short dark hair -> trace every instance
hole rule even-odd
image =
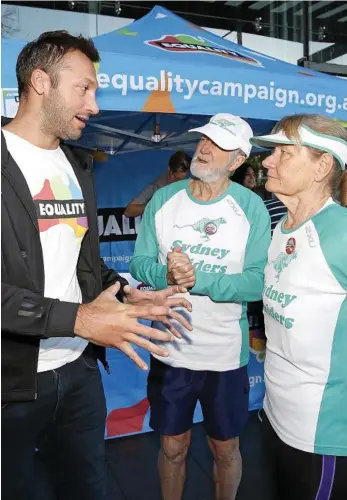
[[[82,35],[76,37],[70,34],[66,31],[61,30],[42,33],[36,40],[29,43],[23,48],[18,57],[16,67],[19,96],[28,92],[32,72],[36,69],[40,68],[50,76],[53,86],[56,87],[58,82],[57,70],[63,58],[67,53],[78,50],[87,56],[93,63],[100,61],[99,53],[91,39],[84,38]]]
[[[192,158],[183,151],[178,151],[172,155],[169,160],[169,168],[172,173],[179,172],[187,172],[189,171]]]
[[[247,161],[244,163],[234,171],[230,178],[232,181],[240,184],[243,185],[245,178],[246,177],[248,168],[252,169],[254,173],[256,173],[254,167],[251,165],[247,163]]]

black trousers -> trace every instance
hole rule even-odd
[[[99,368],[97,362],[88,349],[75,361],[55,370],[45,372],[38,374],[38,400],[31,402],[5,404],[2,409],[2,500],[45,500],[52,497],[47,494],[42,494],[43,487],[42,466],[38,477],[37,458],[43,461],[44,468],[48,473],[45,481],[55,499],[64,500],[107,500],[107,474],[104,435],[106,412],[105,398]]]
[[[277,500],[347,500],[347,457],[336,457],[305,452],[291,447],[283,442],[274,431],[268,419],[264,413],[262,426],[263,430],[264,446],[268,467],[269,478],[274,486],[273,498]]]

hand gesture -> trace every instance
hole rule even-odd
[[[91,342],[98,345],[117,348],[126,354],[141,368],[145,371],[148,367],[132,347],[131,343],[143,348],[152,353],[162,356],[168,356],[167,350],[146,339],[151,339],[168,342],[174,340],[170,333],[162,331],[138,323],[139,318],[158,321],[171,314],[170,306],[148,304],[142,305],[123,304],[117,300],[116,295],[120,288],[120,283],[116,283],[103,292],[94,301],[79,306],[74,329],[76,335],[86,339]],[[145,340],[142,336],[147,337]]]
[[[168,269],[167,278],[168,284],[175,284],[187,288],[192,288],[195,284],[195,271],[193,266],[190,261],[189,256],[185,253],[182,252],[180,248],[174,248],[173,251],[168,253],[167,260]]]
[[[125,299],[127,304],[146,306],[162,306],[170,308],[169,314],[166,316],[162,316],[159,320],[165,325],[172,334],[179,338],[183,337],[178,330],[174,327],[170,321],[170,318],[174,319],[185,328],[192,331],[192,327],[185,317],[179,313],[171,310],[174,307],[182,307],[186,309],[190,312],[192,311],[191,303],[183,297],[175,297],[175,294],[187,292],[186,288],[177,286],[170,287],[160,291],[142,291],[131,287],[127,285],[123,288]],[[158,319],[150,318],[157,321]]]

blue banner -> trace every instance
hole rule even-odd
[[[95,164],[95,177],[98,202],[98,215],[101,256],[108,267],[112,268],[126,277],[132,286],[142,286],[130,277],[128,266],[134,247],[141,220],[140,218],[130,219],[124,216],[124,211],[128,203],[141,192],[144,187],[167,169],[168,161],[173,151],[157,151],[143,151],[115,156],[108,156],[108,162]],[[106,425],[107,438],[149,431],[149,407],[146,395],[147,372],[143,372],[128,358],[117,350],[108,349],[108,360],[112,375],[102,374],[106,395],[108,415]],[[262,407],[264,393],[263,366],[265,350],[264,332],[258,328],[250,328],[250,360],[248,368],[250,384],[250,410]],[[136,350],[148,364],[150,355],[141,349]],[[199,405],[195,413],[195,422],[202,421],[202,415]]]
[[[347,108],[347,92],[345,80],[282,61],[219,37],[183,19],[160,6],[156,6],[147,15],[125,27],[94,38],[94,43],[100,52],[101,60],[96,66],[99,87],[98,103],[101,110],[132,111],[212,115],[229,111],[236,115],[254,119],[278,120],[288,114],[308,113],[322,114],[338,120],[345,120]],[[15,60],[24,43],[17,40],[3,40],[2,45],[2,85],[5,90],[13,92],[16,88]],[[10,106],[12,114],[13,101]]]

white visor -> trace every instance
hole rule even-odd
[[[331,154],[339,163],[342,170],[345,170],[347,162],[347,142],[340,138],[320,133],[313,130],[309,127],[305,125],[301,125],[299,129],[300,142],[302,145],[311,147]],[[259,147],[268,148],[274,147],[279,144],[287,144],[294,145],[298,143],[294,140],[290,139],[285,135],[283,130],[273,134],[250,138],[251,143]]]

